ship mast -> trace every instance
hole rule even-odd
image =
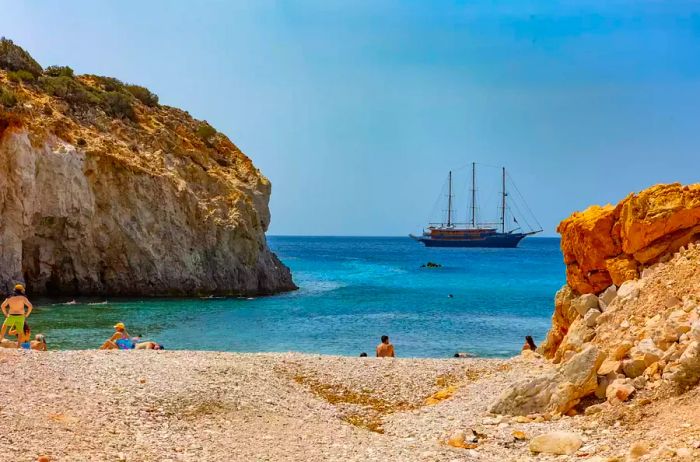
[[[506,188],[506,172],[505,167],[502,167],[502,193],[501,216],[501,223],[502,233],[505,233],[505,226],[506,204],[506,195],[507,197]]]
[[[452,202],[452,171],[449,171],[448,178],[448,199],[447,222],[447,227],[451,227]]]
[[[471,200],[471,223],[473,228],[477,227],[476,226],[476,190],[475,162],[472,163],[472,177]]]

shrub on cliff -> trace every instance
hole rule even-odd
[[[39,86],[48,94],[63,99],[72,106],[76,106],[88,104],[95,104],[99,103],[99,99],[80,82],[70,77],[66,76],[53,77],[49,76],[44,76],[39,78]]]
[[[0,40],[0,68],[10,71],[18,71],[23,70],[28,72],[37,77],[42,74],[42,67],[32,58],[30,54],[20,47],[16,45],[9,39],[2,37]]]
[[[123,82],[118,79],[111,77],[102,76],[94,75],[88,75],[88,77],[95,81],[97,87],[104,91],[109,92],[121,92],[126,90]]]
[[[209,145],[211,138],[218,132],[213,127],[206,122],[204,122],[196,129],[196,135],[203,141]]]
[[[132,105],[130,97],[125,94],[120,92],[113,91],[111,92],[106,92],[101,98],[101,104],[107,114],[111,116],[134,121],[136,120],[136,115]]]
[[[74,77],[74,72],[72,68],[68,66],[50,66],[45,69],[44,74],[49,76],[56,77],[70,77],[70,78]]]
[[[33,74],[25,70],[20,70],[16,71],[11,71],[7,73],[7,77],[9,81],[16,82],[33,82],[37,79]]]
[[[154,107],[158,105],[159,97],[143,86],[129,84],[124,87],[128,92],[145,105],[150,107]]]
[[[17,99],[14,93],[11,89],[1,86],[0,87],[0,106],[7,108],[14,107],[17,103]]]

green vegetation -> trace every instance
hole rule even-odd
[[[34,83],[47,94],[64,100],[72,109],[84,112],[92,106],[100,107],[108,116],[135,121],[136,115],[133,104],[136,99],[150,108],[158,106],[158,96],[143,86],[126,84],[116,78],[93,75],[85,76],[91,80],[87,84],[83,78],[76,79],[73,69],[68,66],[49,66],[45,70],[24,50],[8,39],[0,38],[0,69],[5,69],[9,80],[13,82]],[[0,106],[11,107],[17,104],[17,97],[10,88],[0,88]],[[200,137],[206,141],[217,132],[207,124],[202,130]],[[52,112],[50,107],[46,106],[43,112],[49,116]]]
[[[205,121],[198,127],[196,131],[196,135],[203,141],[209,145],[211,138],[218,132],[214,128]]]
[[[19,70],[17,71],[9,71],[7,74],[8,79],[13,82],[27,82],[31,83],[35,81],[36,77],[31,73],[25,70]]]
[[[3,37],[0,40],[0,68],[10,71],[25,71],[31,73],[35,78],[42,74],[42,67],[23,49],[15,44],[10,40]]]
[[[96,83],[98,87],[104,91],[109,92],[121,92],[125,91],[125,84],[118,79],[111,77],[92,75],[88,75],[88,77],[92,78]]]
[[[55,66],[50,66],[45,69],[44,74],[48,76],[57,77],[67,77],[74,78],[74,72],[72,68],[68,66],[57,66],[53,65]]]
[[[0,87],[0,106],[7,108],[14,107],[17,103],[17,97],[11,89],[1,86]]]
[[[146,88],[138,85],[129,84],[124,87],[128,92],[145,105],[151,107],[157,106],[159,101],[158,96]]]
[[[72,106],[77,106],[89,104],[99,104],[99,97],[89,90],[90,89],[80,82],[70,77],[64,76],[54,77],[48,76],[44,76],[39,78],[39,84],[44,91],[49,95],[58,97],[66,101]]]
[[[101,105],[107,114],[111,115],[111,116],[134,121],[136,120],[136,115],[132,106],[130,97],[123,93],[115,91],[110,91],[103,94],[101,100]]]

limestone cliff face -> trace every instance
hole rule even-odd
[[[567,269],[567,284],[557,293],[551,328],[541,350],[544,355],[559,360],[565,352],[577,350],[569,346],[579,344],[593,334],[597,319],[584,319],[592,304],[603,308],[614,298],[618,288],[626,282],[638,279],[643,270],[668,259],[681,248],[700,238],[700,185],[660,184],[636,194],[631,194],[616,206],[592,206],[582,212],[577,212],[560,223],[558,230],[562,236],[561,246]],[[593,302],[597,299],[591,294],[599,294],[600,302]]]
[[[700,184],[685,186],[678,184],[660,184],[636,194],[631,194],[616,206],[592,206],[582,212],[578,212],[561,222],[557,230],[562,236],[561,246],[567,268],[567,282],[577,293],[598,293],[612,284],[621,285],[624,281],[637,278],[641,267],[654,263],[664,256],[673,252],[700,236]]]
[[[66,97],[49,94],[36,84],[10,82],[7,72],[0,71],[0,84],[17,94],[18,104],[0,111],[0,281],[5,285],[24,279],[33,293],[161,296],[217,294],[268,294],[295,288],[289,271],[267,247],[265,235],[270,219],[268,202],[272,186],[235,145],[203,122],[192,119],[186,112],[156,104],[146,105],[135,98],[125,97],[133,109],[132,120],[111,116],[89,101],[78,104]],[[98,81],[88,77],[74,77],[75,84],[99,96],[105,93]]]

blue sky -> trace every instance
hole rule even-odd
[[[553,235],[557,223],[573,211],[594,203],[616,202],[629,193],[659,182],[698,182],[700,174],[700,3],[665,1],[549,1],[308,1],[290,2],[69,1],[3,1],[0,32],[26,48],[42,65],[67,64],[78,72],[108,75],[150,87],[165,104],[181,107],[227,134],[273,182],[271,234],[402,235],[416,231],[429,219],[448,170],[476,161],[508,168],[548,235]]]

